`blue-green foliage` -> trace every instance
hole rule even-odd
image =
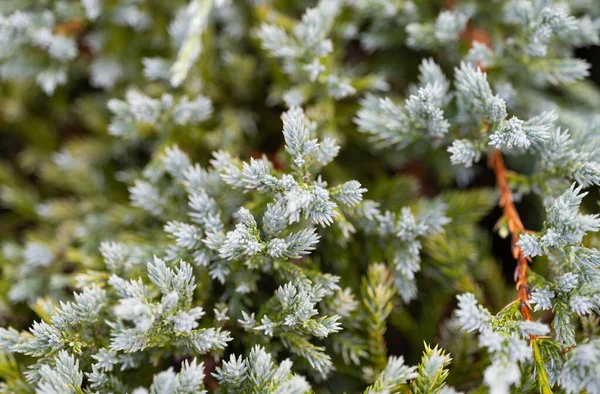
[[[1,185],[0,373],[2,393],[351,393],[497,393],[600,393],[600,287],[599,216],[593,213],[600,179],[600,89],[588,80],[590,64],[573,56],[576,48],[600,44],[600,6],[594,1],[517,0],[459,1],[323,0],[319,1],[139,0],[7,0],[0,3],[0,101]],[[490,226],[493,206],[505,206],[507,197],[480,185],[487,158],[492,154],[503,156],[510,169],[503,174],[529,230],[516,233],[513,246],[530,263],[525,303],[503,276],[490,242],[493,229],[502,237],[514,230],[505,218]],[[503,262],[511,272],[513,261],[508,253]],[[523,319],[523,309],[531,309],[533,320]]]

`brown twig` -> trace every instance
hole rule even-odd
[[[522,250],[518,244],[520,234],[527,232],[523,224],[513,201],[512,193],[508,185],[507,178],[507,170],[504,163],[501,151],[496,149],[490,153],[488,165],[494,172],[498,189],[500,193],[499,205],[503,211],[503,215],[496,226],[498,226],[501,220],[505,220],[511,236],[511,249],[513,256],[517,261],[517,265],[514,274],[518,296],[517,300],[520,304],[520,312],[524,319],[528,321],[532,321],[529,300],[530,294],[527,279],[527,273],[529,266],[529,258],[525,257]],[[536,339],[536,336],[530,336],[530,340]]]
[[[77,36],[82,33],[85,28],[85,25],[82,20],[78,19],[71,19],[59,25],[54,28],[54,33],[59,35],[68,36]]]

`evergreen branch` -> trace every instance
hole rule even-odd
[[[552,394],[551,385],[549,380],[540,346],[539,341],[532,341],[533,352],[533,356],[538,379],[538,383],[540,391],[540,394]]]
[[[367,343],[373,368],[378,372],[382,370],[385,366],[387,361],[387,352],[384,337],[386,330],[386,321],[392,310],[393,306],[391,301],[394,294],[392,276],[384,264],[375,264],[369,267],[367,276],[363,278],[362,286],[363,298],[363,302],[366,309],[366,327],[368,335]]]

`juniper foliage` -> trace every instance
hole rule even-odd
[[[432,1],[344,0],[294,1],[162,0],[7,0],[0,3],[0,216],[0,319],[0,392],[5,393],[393,393],[600,393],[600,261],[597,192],[600,181],[600,89],[588,78],[591,65],[575,56],[575,49],[600,44],[600,5],[586,0]]]

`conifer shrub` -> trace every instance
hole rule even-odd
[[[576,49],[600,44],[600,3],[594,0],[19,0],[0,1],[0,244],[0,392],[13,394],[374,393],[450,394],[455,393],[600,393],[600,217],[598,211],[600,176],[600,89],[589,77],[591,64],[575,55]]]

